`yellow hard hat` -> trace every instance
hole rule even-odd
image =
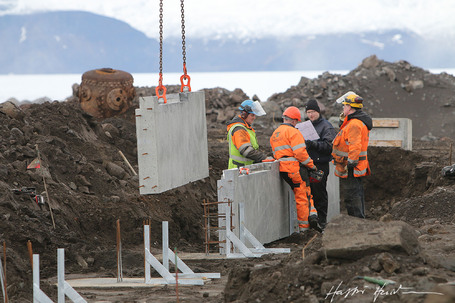
[[[363,98],[358,95],[354,93],[350,93],[352,94],[348,94],[341,103],[344,104],[349,105],[354,108],[362,108],[363,106]]]

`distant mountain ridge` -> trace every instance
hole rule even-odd
[[[0,74],[29,74],[82,73],[88,70],[104,67],[110,67],[136,73],[157,72],[159,67],[159,42],[136,30],[124,22],[115,19],[86,12],[71,11],[65,12],[60,11],[25,15],[10,15],[0,16],[0,40],[3,46],[0,50]],[[296,70],[352,70],[366,57],[375,54],[382,60],[391,61],[406,60],[414,65],[431,68],[440,68],[455,67],[455,46],[448,42],[444,45],[427,40],[413,33],[400,31],[391,31],[380,33],[358,33],[281,38],[272,37],[242,41],[230,38],[224,39],[192,39],[187,30],[186,44],[187,64],[189,71],[201,72],[224,71],[273,71]],[[164,39],[163,52],[163,71],[168,72],[182,72],[182,57],[181,40],[174,38]]]

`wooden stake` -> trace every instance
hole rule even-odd
[[[308,247],[311,242],[316,238],[318,234],[315,234],[303,248],[302,251],[302,259],[306,258],[305,257],[305,253],[304,252],[306,247]]]
[[[47,186],[44,175],[43,173],[43,180],[44,188],[46,193],[47,201],[49,208],[51,216],[53,226],[54,230],[56,228],[54,219],[53,214],[52,208],[50,202],[49,194],[48,193]],[[41,166],[41,164],[40,155],[38,147],[38,144],[35,144],[37,153],[38,157],[38,159]]]
[[[27,241],[27,246],[29,254],[30,262],[33,270],[33,255],[32,244],[30,240]]]
[[[136,176],[137,174],[133,168],[130,164],[129,162],[122,152],[123,151],[118,150],[120,151],[118,151],[121,156],[134,175]]]

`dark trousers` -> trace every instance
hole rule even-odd
[[[315,163],[318,169],[323,171],[324,175],[320,183],[310,183],[311,191],[313,197],[314,205],[317,211],[320,225],[323,225],[327,223],[328,201],[328,194],[326,189],[328,176],[330,171],[329,163]]]
[[[351,169],[347,178],[339,178],[343,189],[344,200],[348,215],[361,218],[365,218],[365,205],[364,190],[362,182],[362,177],[354,177]]]

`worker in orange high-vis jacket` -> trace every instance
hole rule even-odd
[[[257,141],[255,131],[251,125],[257,116],[261,116],[266,114],[259,102],[250,100],[246,100],[241,103],[239,109],[241,113],[228,122],[227,129],[228,132],[227,137],[229,144],[229,156],[228,169],[237,168],[260,162],[268,157],[263,152],[259,151],[259,145]]]
[[[280,162],[280,175],[291,187],[295,195],[296,205],[300,231],[304,231],[310,228],[319,230],[317,212],[314,206],[311,193],[308,170],[318,170],[307,152],[304,138],[300,131],[295,127],[297,123],[301,121],[301,115],[300,111],[297,107],[291,106],[286,109],[283,113],[283,123],[273,133],[270,140],[274,158]]]
[[[335,167],[335,175],[340,177],[341,187],[343,191],[344,200],[347,211],[349,215],[361,218],[365,218],[365,207],[364,190],[361,178],[370,175],[370,169],[367,152],[369,141],[369,133],[373,126],[372,120],[370,116],[362,110],[363,106],[363,99],[353,92],[349,92],[337,99],[337,103],[342,103],[344,120],[336,137],[333,142],[333,149],[332,154]]]

